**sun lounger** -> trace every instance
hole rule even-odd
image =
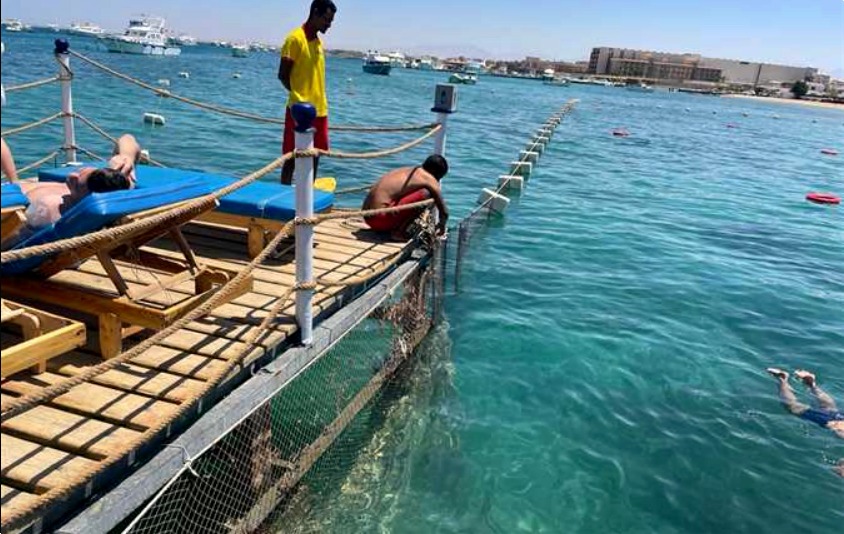
[[[274,234],[287,222],[295,218],[295,191],[293,187],[270,182],[259,181],[251,184],[221,199],[219,207],[215,210],[202,215],[198,219],[203,221],[247,229],[247,246],[250,257],[255,257],[265,246],[268,241],[268,234]],[[207,186],[208,194],[234,182],[236,178],[228,176],[171,168],[159,168],[147,166],[138,166],[136,170],[137,188],[141,189],[194,180],[198,180]],[[332,207],[334,200],[333,194],[317,190],[314,194],[314,211],[318,213],[326,211]],[[39,172],[39,179],[43,181],[64,181],[68,173],[73,172],[74,168],[51,168]]]
[[[10,301],[0,299],[0,307],[2,307],[2,330],[19,330],[14,333],[19,335],[20,341],[10,345],[5,344],[2,353],[2,375],[3,379],[16,373],[31,368],[38,373],[45,372],[47,361],[79,347],[85,344],[85,328],[84,324]]]
[[[104,357],[112,357],[121,351],[122,339],[143,329],[162,329],[211,296],[215,288],[233,278],[236,273],[207,267],[198,263],[181,231],[181,227],[196,215],[184,214],[169,219],[151,229],[139,229],[126,236],[103,245],[83,245],[62,253],[19,260],[2,265],[2,284],[4,295],[44,302],[95,316],[99,327],[100,348]],[[111,225],[156,215],[189,200],[205,196],[208,190],[207,185],[194,179],[164,186],[90,195],[72,208],[56,223],[36,233],[15,247],[19,249],[91,233]],[[115,289],[93,288],[68,280],[57,280],[49,278],[94,256],[99,260]],[[184,257],[184,261],[176,261],[155,255],[139,247],[166,234],[177,244]],[[166,306],[153,303],[151,297],[193,280],[195,290],[193,295]],[[122,272],[134,272],[146,268],[166,273],[166,277],[144,287],[131,289]],[[235,298],[251,289],[251,279],[246,279],[234,294]]]

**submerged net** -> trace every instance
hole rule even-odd
[[[409,373],[415,363],[414,350],[441,316],[441,256],[437,250],[428,266],[419,268],[392,291],[392,296],[373,310],[335,345],[315,358],[304,370],[244,419],[171,481],[122,531],[134,533],[164,533],[271,532],[291,530],[294,525],[286,525],[288,515],[341,486],[373,435],[384,422],[389,404],[401,396]]]

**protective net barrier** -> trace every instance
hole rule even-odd
[[[302,371],[199,456],[187,462],[184,469],[166,485],[122,531],[134,533],[164,533],[269,532],[284,531],[288,511],[294,503],[297,509],[340,486],[368,442],[384,420],[386,409],[413,367],[415,349],[438,319],[441,306],[440,261],[438,250],[427,266],[417,269],[394,289],[389,297],[376,307],[332,347],[309,362]]]

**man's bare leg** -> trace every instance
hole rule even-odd
[[[779,395],[782,403],[791,414],[799,416],[808,410],[809,406],[798,401],[794,392],[789,383],[789,374],[785,371],[775,368],[768,368],[767,372],[779,380]]]
[[[833,468],[834,472],[839,475],[839,476],[844,477],[844,458],[841,458],[838,462],[837,466]]]
[[[795,376],[802,381],[816,399],[821,409],[832,412],[837,411],[836,403],[832,397],[820,388],[817,384],[816,378],[813,373],[803,370],[795,370]]]

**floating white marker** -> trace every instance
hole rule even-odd
[[[524,178],[520,176],[503,175],[499,177],[499,189],[514,190],[521,192],[524,187]]]
[[[486,188],[484,188],[481,193],[478,200],[479,205],[488,203],[489,207],[496,213],[503,213],[509,205],[510,199],[491,190]]]
[[[241,74],[239,73],[234,73],[232,76],[233,79],[239,79],[241,78]]]
[[[143,116],[143,121],[148,124],[164,126],[166,123],[165,117],[159,114],[146,112]]]
[[[189,79],[190,77],[190,73],[186,71],[182,71],[178,73],[180,78]]]
[[[537,135],[534,140],[536,143],[540,143],[544,145],[548,144],[551,140],[550,136],[538,135]]]
[[[532,171],[532,164],[528,162],[515,161],[511,163],[511,174],[517,176],[529,177]]]
[[[520,159],[532,163],[537,163],[540,154],[538,152],[530,151],[520,151]]]
[[[540,154],[544,153],[545,146],[543,143],[539,143],[534,141],[532,142],[531,142],[527,145],[526,150],[529,151],[537,152]]]
[[[157,83],[158,83],[159,86],[165,87],[169,87],[170,85],[170,81],[167,79],[159,79]]]

